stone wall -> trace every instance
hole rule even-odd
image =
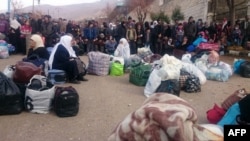
[[[185,17],[184,21],[188,21],[188,17],[193,16],[195,20],[201,19],[205,21],[209,22],[214,19],[218,21],[221,21],[224,17],[228,17],[228,7],[226,1],[227,0],[217,0],[216,4],[212,3],[208,4],[213,1],[211,0],[155,0],[149,8],[151,12],[156,12],[163,11],[171,18],[172,13],[173,9],[177,6],[181,6],[181,11],[184,13]],[[236,19],[243,19],[247,14],[247,10],[250,15],[250,9],[248,10],[248,1],[250,4],[250,0],[235,0],[236,8]],[[134,12],[132,12],[128,14],[131,15],[136,19],[136,16]],[[149,14],[148,15],[146,21],[151,21]]]

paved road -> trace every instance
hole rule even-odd
[[[80,141],[105,141],[117,124],[120,121],[128,114],[138,108],[145,99],[143,92],[144,88],[135,86],[129,83],[129,74],[126,74],[120,77],[87,75],[89,82],[84,82],[79,85],[66,84],[62,86],[66,86],[71,85],[76,88],[80,96],[80,109],[78,115],[74,117],[62,118],[57,117],[52,111],[48,114],[34,114],[26,112],[25,111],[18,115],[6,116],[0,116],[0,141]],[[198,123],[207,123],[206,116],[206,111],[213,106],[214,102],[220,104],[225,98],[239,88],[246,88],[249,93],[250,91],[250,79],[244,78],[237,75],[233,75],[228,82],[207,81],[205,85],[202,86],[202,91],[199,93],[189,94],[182,91],[180,96],[190,102],[197,112],[199,119]],[[0,70],[4,69],[6,65],[13,64],[25,56],[18,55],[14,55],[7,59],[0,60]],[[226,62],[232,65],[234,57],[221,56],[221,60]],[[87,57],[83,55],[82,59],[87,63]]]

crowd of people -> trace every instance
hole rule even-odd
[[[199,18],[196,22],[192,15],[187,22],[183,21],[183,22],[177,20],[172,24],[167,23],[159,19],[154,21],[141,23],[130,17],[127,20],[118,22],[117,24],[104,22],[100,24],[98,21],[90,20],[83,23],[60,18],[56,20],[49,15],[38,16],[32,13],[18,14],[11,18],[9,13],[4,14],[0,14],[0,38],[15,46],[16,50],[15,52],[30,56],[32,54],[39,54],[41,58],[50,60],[50,67],[65,70],[70,74],[70,81],[74,83],[78,83],[77,80],[87,80],[79,75],[83,72],[78,66],[77,68],[79,62],[75,59],[80,55],[86,54],[91,51],[98,51],[112,55],[123,57],[126,60],[130,55],[137,54],[138,48],[147,47],[155,54],[163,55],[166,54],[173,55],[173,50],[178,49],[188,53],[196,50],[190,50],[190,45],[195,45],[195,39],[202,37],[202,41],[219,44],[221,50],[225,49],[229,46],[233,45],[246,47],[246,42],[250,40],[250,26],[248,16],[242,21],[238,20],[234,23],[232,23],[225,18],[222,22],[214,22],[208,23]],[[45,49],[49,47],[53,47],[52,55],[49,55]],[[72,65],[75,70],[69,70],[67,65]],[[69,62],[62,59],[67,59]]]
[[[65,19],[60,18],[56,20],[49,15],[38,16],[31,13],[15,15],[13,19],[10,19],[9,13],[6,14],[0,14],[0,32],[6,36],[6,40],[11,44],[16,47],[16,52],[19,53],[26,54],[27,46],[25,41],[25,37],[31,34],[39,34],[45,39],[45,47],[53,47],[59,40],[60,36],[66,33],[72,34],[75,40],[75,46],[78,46],[80,50],[77,50],[77,54],[83,54],[92,51],[100,51],[106,53],[113,54],[116,47],[120,40],[120,39],[125,38],[129,43],[131,54],[136,54],[138,48],[145,47],[150,47],[153,53],[162,55],[166,53],[171,54],[173,49],[176,48],[187,51],[187,47],[194,42],[194,41],[202,32],[202,36],[209,42],[218,43],[225,48],[231,45],[245,46],[246,42],[250,39],[250,26],[247,15],[244,21],[237,20],[234,24],[225,19],[221,22],[214,22],[208,23],[199,18],[196,22],[193,17],[189,17],[188,21],[181,22],[177,20],[172,24],[164,22],[160,19],[155,21],[140,23],[130,17],[125,21],[118,22],[117,24],[104,22],[100,24],[96,21],[92,20],[82,23],[71,20],[68,21]]]

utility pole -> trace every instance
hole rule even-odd
[[[33,0],[32,9],[32,13],[34,13],[34,0]]]
[[[8,11],[10,14],[10,10],[11,0],[8,0]]]

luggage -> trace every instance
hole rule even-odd
[[[124,65],[119,62],[112,62],[111,67],[110,75],[113,76],[122,76],[124,73]]]
[[[25,84],[29,83],[30,79],[35,75],[40,75],[42,70],[41,68],[36,66],[33,64],[29,62],[18,61],[16,65],[15,64],[16,69],[14,74],[13,77],[14,82],[19,83],[27,83]]]
[[[9,54],[8,45],[6,42],[0,42],[0,59],[5,59],[9,58]]]
[[[247,95],[247,93],[245,89],[246,88],[241,88],[243,89],[239,89],[237,90],[223,101],[221,105],[222,108],[226,110],[227,110],[234,104],[238,102],[242,99]]]
[[[18,114],[22,112],[23,108],[23,99],[19,89],[13,81],[5,76],[1,71],[0,74],[0,115],[7,115]]]
[[[213,108],[210,109],[206,112],[207,116],[207,120],[211,123],[216,124],[222,119],[226,112],[226,110],[220,107],[216,104],[214,104]]]
[[[93,51],[88,53],[89,64],[88,65],[87,70],[89,74],[92,74],[100,76],[108,75],[109,73],[110,57],[109,55],[99,52],[95,52]]]
[[[54,103],[54,110],[57,115],[57,116],[62,117],[67,117],[76,116],[78,114],[79,108],[79,96],[76,90],[71,86],[67,86],[69,87],[57,87],[55,92]]]
[[[250,78],[250,62],[248,61],[244,61],[246,62],[241,63],[240,68],[240,75],[243,77]]]
[[[174,56],[179,59],[181,60],[182,56],[186,53],[186,51],[178,49],[173,49],[173,56]]]
[[[8,78],[13,79],[13,76],[15,72],[15,66],[13,65],[7,65],[3,71],[3,72]]]
[[[147,82],[150,75],[152,66],[150,65],[146,65],[142,64],[140,65],[132,68],[129,76],[129,82],[135,85],[140,86],[145,86]]]
[[[44,76],[38,75],[34,75],[31,79],[29,84],[27,86],[25,93],[25,109],[32,113],[38,113],[47,114],[52,107],[52,101],[54,97],[55,91],[55,86],[49,82],[48,82],[46,77]]]
[[[38,67],[42,67],[44,70],[45,65],[45,61],[48,61],[46,59],[42,58],[41,58],[37,55],[32,55],[26,58],[22,58],[24,59],[21,61],[28,62],[32,63]]]
[[[158,92],[162,92],[172,94],[178,96],[180,95],[180,88],[179,81],[176,79],[171,79],[169,80],[161,81],[161,83],[159,87],[157,88],[156,93]]]
[[[65,83],[67,79],[66,72],[62,70],[59,70],[53,69],[48,71],[48,76],[47,76],[49,81],[53,84],[63,84]]]
[[[219,44],[215,43],[200,43],[198,46],[199,49],[202,50],[212,50],[219,51]]]
[[[185,86],[184,91],[189,93],[193,93],[200,92],[201,90],[201,86],[199,78],[192,74],[187,78],[187,79],[185,83]]]

